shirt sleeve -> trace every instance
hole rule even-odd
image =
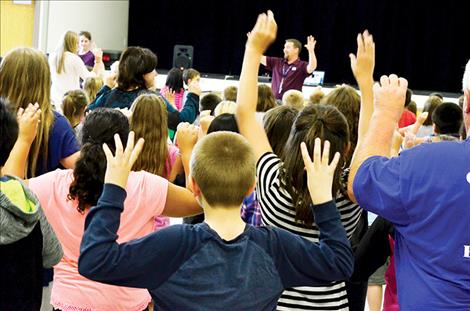
[[[275,57],[266,56],[266,64],[265,69],[271,71],[273,71],[276,66],[279,62],[279,58]]]
[[[305,79],[307,77],[311,74],[307,72],[308,62],[302,61],[300,63],[300,69],[304,76]]]
[[[193,93],[188,93],[183,109],[179,112],[170,104],[167,101],[168,119],[168,128],[175,130],[180,122],[186,122],[193,123],[197,117],[199,112],[199,96]]]
[[[48,198],[53,197],[53,191],[55,191],[55,186],[54,188],[55,181],[58,176],[58,170],[53,171],[27,180],[28,187],[37,197],[39,201],[43,210],[47,216],[50,208],[49,204],[44,204],[44,202],[48,202]]]
[[[145,200],[142,204],[150,208],[149,215],[160,216],[164,209],[166,203],[168,188],[168,181],[165,179],[157,175],[142,171],[143,177],[142,183],[140,188],[140,192],[139,196]]]
[[[91,103],[90,104],[87,109],[90,110],[97,109],[95,108],[103,107],[106,100],[108,96],[112,89],[109,86],[105,85],[98,91],[98,92],[94,101]]]
[[[85,220],[85,230],[80,247],[80,256],[78,262],[78,270],[81,275],[93,280],[109,284],[141,288],[156,288],[172,275],[193,252],[196,239],[192,236],[189,226],[177,225],[157,231],[140,239],[120,244],[116,242],[118,237],[116,233],[120,224],[120,216],[123,209],[123,203],[126,196],[125,190],[115,185],[105,183],[103,193],[96,206],[91,209]]]
[[[315,286],[316,285],[324,285],[333,281],[344,280],[349,278],[353,270],[353,253],[344,228],[341,223],[339,213],[333,200],[313,207],[316,223],[320,231],[319,243],[315,243],[296,235],[281,229],[276,228],[277,237],[276,262],[280,276],[285,287],[291,287],[305,285]]]
[[[72,128],[66,119],[61,115],[57,114],[56,119],[53,126],[52,133],[50,140],[51,140],[50,149],[49,154],[53,150],[57,153],[58,161],[64,159],[80,150],[80,147],[74,132]]]
[[[359,168],[355,177],[353,185],[353,190],[358,203],[361,207],[376,214],[381,216],[386,219],[395,224],[405,225],[409,223],[409,216],[403,204],[401,195],[402,187],[401,165],[402,157],[394,157],[389,159],[385,157],[374,156],[365,160]]]
[[[93,77],[97,76],[96,75],[94,72],[90,71],[86,68],[85,64],[81,58],[78,55],[72,54],[73,60],[73,66],[74,70],[77,74],[82,80],[86,80],[86,78]]]

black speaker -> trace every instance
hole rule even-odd
[[[103,62],[105,66],[105,69],[109,70],[111,65],[116,61],[118,61],[120,58],[122,52],[121,51],[113,50],[103,50]]]
[[[194,49],[193,46],[185,45],[175,45],[174,47],[173,60],[173,67],[180,68],[184,69],[191,68],[193,63],[193,53]]]

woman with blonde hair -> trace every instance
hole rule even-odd
[[[183,167],[178,148],[171,144],[168,144],[168,137],[167,114],[166,105],[161,97],[155,94],[144,94],[137,97],[133,103],[131,108],[132,114],[130,121],[131,130],[135,132],[136,136],[144,138],[146,142],[140,156],[134,164],[133,169],[135,171],[143,170],[160,176],[172,182],[175,180],[177,175],[183,172]],[[168,217],[160,216],[155,218],[154,230],[160,229],[170,224]]]
[[[55,52],[50,55],[49,61],[52,77],[52,85],[51,94],[53,103],[57,106],[59,106],[63,95],[68,91],[78,89],[80,88],[80,78],[84,80],[89,77],[92,77],[101,74],[104,70],[104,65],[102,61],[102,51],[99,49],[95,50],[95,63],[92,71],[88,70],[82,60],[77,54],[79,41],[77,33],[68,30],[63,36]]]
[[[0,96],[8,98],[11,110],[16,113],[20,107],[24,109],[31,103],[38,103],[41,110],[40,122],[36,137],[29,152],[26,178],[37,176],[56,169],[60,167],[73,168],[79,153],[79,146],[72,129],[66,118],[60,114],[53,111],[50,100],[51,84],[51,76],[49,66],[45,55],[39,51],[31,48],[17,48],[7,53],[0,66]]]

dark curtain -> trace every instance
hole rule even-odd
[[[325,83],[355,83],[350,68],[348,54],[356,50],[356,34],[367,28],[373,35],[376,43],[376,61],[375,80],[383,74],[395,73],[408,78],[411,90],[434,90],[446,92],[460,92],[464,66],[470,57],[470,0],[429,1],[359,0],[313,0],[309,1],[291,0],[280,1],[268,0],[210,0],[192,1],[172,0],[162,1],[130,0],[129,37],[128,44],[148,47],[158,55],[160,68],[171,68],[174,44],[194,45],[193,67],[202,72],[235,75],[240,73],[246,35],[254,24],[257,14],[268,9],[273,10],[279,26],[277,40],[265,54],[281,57],[284,40],[288,38],[296,38],[305,44],[308,34],[314,35],[317,41],[316,51],[318,60],[318,69],[326,72]],[[301,59],[308,60],[308,52],[304,49],[301,54]]]

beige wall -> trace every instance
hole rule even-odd
[[[127,45],[129,4],[129,0],[95,0],[83,1],[69,0],[65,1],[51,0],[47,2],[47,19],[44,24],[45,28],[41,30],[45,33],[44,46],[39,46],[40,49],[48,52],[54,51],[63,33],[69,30],[78,32],[84,30],[91,32],[92,38],[98,46],[104,49],[119,50],[123,50]]]
[[[13,48],[20,46],[26,46],[31,47],[33,44],[34,20],[34,0],[31,1],[31,4],[14,4],[12,0],[0,0],[0,55],[4,55],[5,53]]]

